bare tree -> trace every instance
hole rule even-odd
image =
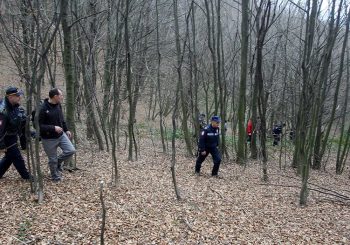
[[[338,95],[342,74],[346,43],[343,46],[342,56],[339,69],[340,73],[339,72],[334,99],[333,106],[331,114],[327,128],[325,133],[322,132],[323,116],[324,106],[326,98],[327,85],[329,69],[330,64],[332,55],[338,32],[339,32],[341,15],[343,0],[340,1],[338,9],[336,19],[335,16],[336,1],[334,0],[332,3],[332,9],[330,14],[329,31],[327,38],[327,42],[324,48],[324,52],[322,56],[323,57],[321,65],[322,65],[320,76],[320,84],[317,96],[316,103],[316,115],[318,115],[317,122],[317,128],[315,138],[314,157],[313,168],[318,170],[321,166],[321,163],[326,147],[329,135],[332,125],[334,119],[335,111],[337,105]]]
[[[238,141],[237,162],[240,164],[245,164],[245,158],[246,160],[245,151],[245,145],[246,147],[245,140],[246,140],[245,135],[245,126],[244,128],[245,121],[245,117],[246,97],[245,93],[246,93],[247,66],[248,57],[248,47],[249,25],[249,1],[242,0],[241,6],[242,8],[242,12],[241,33],[242,37],[241,46],[241,69],[239,90],[238,113]]]

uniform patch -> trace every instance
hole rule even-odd
[[[201,134],[203,136],[205,134],[204,130]]]
[[[2,126],[2,120],[0,120],[0,126]]]
[[[49,111],[49,110],[47,110],[46,112],[48,115]]]

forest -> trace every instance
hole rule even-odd
[[[21,105],[28,115],[25,122],[27,145],[21,152],[27,167],[33,177],[32,181],[23,181],[13,166],[0,180],[0,244],[350,244],[350,162],[349,158],[350,144],[350,51],[349,46],[350,0],[35,0],[0,0],[0,98],[4,98],[7,87],[14,86],[23,90]],[[63,180],[58,183],[51,181],[47,157],[40,136],[39,114],[35,113],[52,88],[59,88],[63,94],[62,110],[77,152],[71,160],[64,163]],[[195,174],[195,164],[201,153],[198,144],[203,128],[211,123],[213,116],[220,117],[218,149],[221,157],[218,179],[210,175],[214,157],[208,156],[203,163],[200,177]]]

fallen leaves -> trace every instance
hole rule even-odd
[[[350,239],[350,218],[348,207],[340,203],[328,201],[321,193],[310,192],[308,207],[298,207],[299,188],[281,187],[285,185],[301,186],[297,176],[292,180],[281,175],[295,176],[292,168],[281,172],[271,161],[269,165],[269,183],[281,186],[261,185],[261,165],[250,162],[246,168],[233,164],[223,164],[220,169],[223,179],[210,178],[212,165],[210,161],[205,162],[202,170],[203,176],[197,177],[193,175],[195,159],[178,155],[176,167],[178,185],[182,198],[181,202],[176,200],[171,177],[169,156],[160,154],[154,155],[145,143],[139,162],[128,162],[126,154],[119,152],[118,161],[120,180],[116,185],[105,185],[104,190],[105,205],[107,210],[105,240],[106,244],[313,244],[317,243],[330,244],[348,244]],[[99,181],[111,182],[111,157],[105,153],[82,147],[78,154],[78,167],[84,170],[73,172],[64,172],[64,181],[56,185],[45,179],[44,193],[44,204],[38,205],[35,201],[35,196],[30,193],[29,183],[19,180],[18,175],[13,169],[6,174],[6,178],[0,180],[0,244],[21,244],[21,240],[29,244],[99,244],[101,218],[101,209],[99,199]],[[337,176],[336,182],[331,174],[314,172],[310,181],[321,186],[328,187],[346,195],[349,190],[347,176]],[[44,173],[47,174],[47,166],[43,165]]]

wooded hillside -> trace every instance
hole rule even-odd
[[[77,149],[76,157],[65,165],[64,180],[56,185],[48,178],[47,159],[38,136],[32,139],[28,132],[27,150],[22,153],[34,179],[31,183],[21,182],[13,169],[0,179],[0,229],[0,241],[6,244],[71,244],[119,243],[124,244],[233,244],[237,243],[348,244],[350,239],[348,207],[350,198],[349,179],[350,124],[349,101],[350,54],[349,47],[350,2],[346,0],[253,0],[231,1],[209,0],[54,0],[0,0],[0,72],[1,98],[9,85],[17,86],[24,90],[22,105],[29,115],[40,107],[40,102],[52,87],[60,87],[64,96],[63,108],[68,127],[73,133],[73,142]],[[221,117],[219,147],[222,159],[218,180],[209,176],[213,162],[206,160],[202,176],[194,176],[199,134],[214,115]],[[27,132],[34,131],[39,135],[38,119],[28,117],[26,123]],[[105,221],[101,193],[105,200]],[[252,132],[248,134],[248,124],[252,126]]]

